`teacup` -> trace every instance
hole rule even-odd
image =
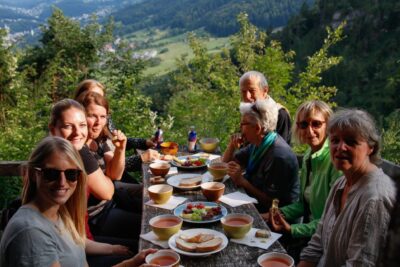
[[[181,228],[183,220],[182,218],[174,215],[168,214],[163,214],[165,215],[161,215],[151,218],[153,219],[150,219],[149,223],[154,233],[158,236],[160,240],[167,240],[173,235],[178,232]]]
[[[277,252],[269,252],[271,253],[266,253],[259,256],[257,260],[257,263],[262,267],[266,267],[277,266],[278,263],[279,265],[280,266],[285,266],[290,267],[294,266],[294,259],[290,256],[286,254]]]
[[[210,201],[217,201],[223,194],[225,189],[225,185],[223,183],[217,182],[208,182],[206,183],[202,183],[201,185],[201,189],[203,194],[209,202]]]
[[[161,163],[157,162],[149,165],[149,167],[153,175],[158,176],[160,176],[165,177],[168,173],[170,169],[171,165],[168,163]]]
[[[232,238],[239,239],[243,238],[250,230],[252,227],[253,221],[253,217],[250,217],[252,216],[246,214],[232,213],[233,214],[229,214],[221,219],[221,223],[223,227],[224,231],[227,235],[227,236]]]
[[[152,264],[161,266],[174,267],[179,266],[180,258],[179,254],[171,250],[158,250],[157,252],[150,254],[146,255],[145,262],[148,264]]]
[[[227,173],[228,167],[227,163],[223,162],[213,162],[208,165],[208,170],[213,177],[213,180],[216,181],[221,181]]]
[[[172,196],[173,188],[172,186],[164,184],[157,184],[159,185],[155,185],[148,187],[148,189],[149,197],[157,204],[163,204],[167,202],[170,198]]]

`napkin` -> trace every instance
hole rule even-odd
[[[141,238],[150,242],[161,247],[166,249],[169,248],[168,241],[169,240],[160,240],[156,234],[152,231],[149,232],[145,234],[141,234],[140,236]],[[182,231],[180,230],[178,233],[179,233]]]
[[[235,239],[231,238],[230,241],[236,243],[245,245],[253,247],[256,247],[267,250],[273,243],[279,239],[282,235],[277,233],[271,232],[271,236],[268,238],[259,238],[255,237],[255,232],[260,229],[255,228],[251,228],[251,230],[247,233],[245,237],[241,239]]]
[[[188,199],[184,197],[172,196],[171,197],[166,203],[162,204],[158,204],[154,203],[151,199],[147,202],[144,204],[155,207],[160,208],[171,210],[175,208],[180,204],[186,201]]]
[[[168,175],[173,175],[178,174],[178,170],[177,167],[171,167],[167,175],[170,176]]]
[[[256,199],[249,196],[247,194],[236,191],[236,192],[224,195],[220,197],[219,201],[223,202],[226,204],[230,205],[231,207],[235,207],[240,206],[245,204],[254,203],[258,203],[258,201]]]

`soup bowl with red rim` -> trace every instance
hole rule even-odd
[[[232,213],[233,214],[229,214],[221,219],[221,223],[224,230],[224,231],[228,237],[232,238],[239,239],[243,238],[249,232],[252,227],[253,221],[253,217],[250,217],[252,216],[246,214]]]
[[[159,250],[155,253],[149,254],[146,256],[145,261],[147,264],[152,264],[162,266],[174,267],[179,266],[180,258],[179,254],[171,250],[167,250],[165,249],[163,250]]]
[[[223,183],[217,182],[208,182],[206,183],[202,183],[201,185],[201,189],[203,194],[209,202],[210,201],[217,201],[223,194],[225,189],[225,185]]]
[[[161,240],[167,240],[181,229],[183,220],[182,219],[182,218],[174,215],[168,214],[163,214],[165,215],[161,215],[151,218],[153,219],[150,219],[149,223],[153,231],[158,237]]]
[[[259,256],[257,260],[258,265],[262,267],[293,267],[294,265],[294,259],[290,256],[287,254],[276,252],[269,252],[271,253],[266,253]]]

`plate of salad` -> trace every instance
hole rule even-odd
[[[199,224],[204,223],[209,223],[219,221],[223,217],[227,215],[228,213],[227,209],[223,206],[217,203],[213,202],[206,202],[191,202],[183,204],[174,209],[174,215],[182,218],[184,222],[197,223]]]
[[[187,169],[189,170],[203,168],[207,167],[208,160],[207,159],[196,156],[194,156],[188,155],[190,156],[186,156],[174,157],[172,161],[171,160],[171,164],[181,169]]]

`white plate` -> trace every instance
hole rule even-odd
[[[210,172],[208,171],[202,175],[205,177],[206,177],[207,181],[212,182],[214,181],[214,179]],[[218,181],[224,183],[231,177],[229,175],[225,175],[222,180],[223,181]]]
[[[228,238],[222,233],[211,229],[199,228],[193,228],[195,229],[190,229],[177,233],[170,237],[169,241],[168,239],[168,244],[170,248],[180,254],[190,256],[199,257],[206,256],[217,253],[218,252],[224,249],[228,244]],[[213,251],[209,252],[198,253],[194,252],[188,252],[181,250],[180,249],[176,247],[176,243],[175,241],[177,236],[184,234],[187,235],[194,235],[199,233],[210,234],[212,234],[216,237],[220,237],[224,240],[223,241],[219,248]]]
[[[172,186],[176,188],[178,188],[182,190],[190,190],[195,189],[200,187],[200,184],[198,185],[188,187],[184,187],[180,186],[179,185],[182,179],[194,178],[195,177],[202,176],[202,183],[208,182],[208,178],[201,174],[197,173],[186,173],[184,174],[180,174],[172,176],[167,179],[167,183]]]
[[[171,163],[171,165],[175,166],[181,169],[187,170],[200,169],[205,168],[207,167],[208,159],[203,165],[197,166],[183,166],[179,163],[173,160],[169,163]],[[200,157],[191,155],[187,155],[185,156],[181,156],[177,157],[180,161],[184,161],[188,158],[195,160],[196,159],[200,159]]]
[[[194,206],[200,203],[205,205],[206,206],[216,207],[219,206],[221,207],[221,214],[213,217],[213,218],[209,220],[193,221],[195,220],[186,219],[182,217],[183,221],[191,223],[195,223],[200,224],[209,223],[218,221],[223,217],[227,215],[228,213],[227,209],[223,206],[214,202],[201,201],[197,201],[195,202],[190,202],[183,204],[179,206],[174,209],[174,215],[180,217],[181,217],[183,210],[186,209],[186,208],[188,204],[192,204]]]

